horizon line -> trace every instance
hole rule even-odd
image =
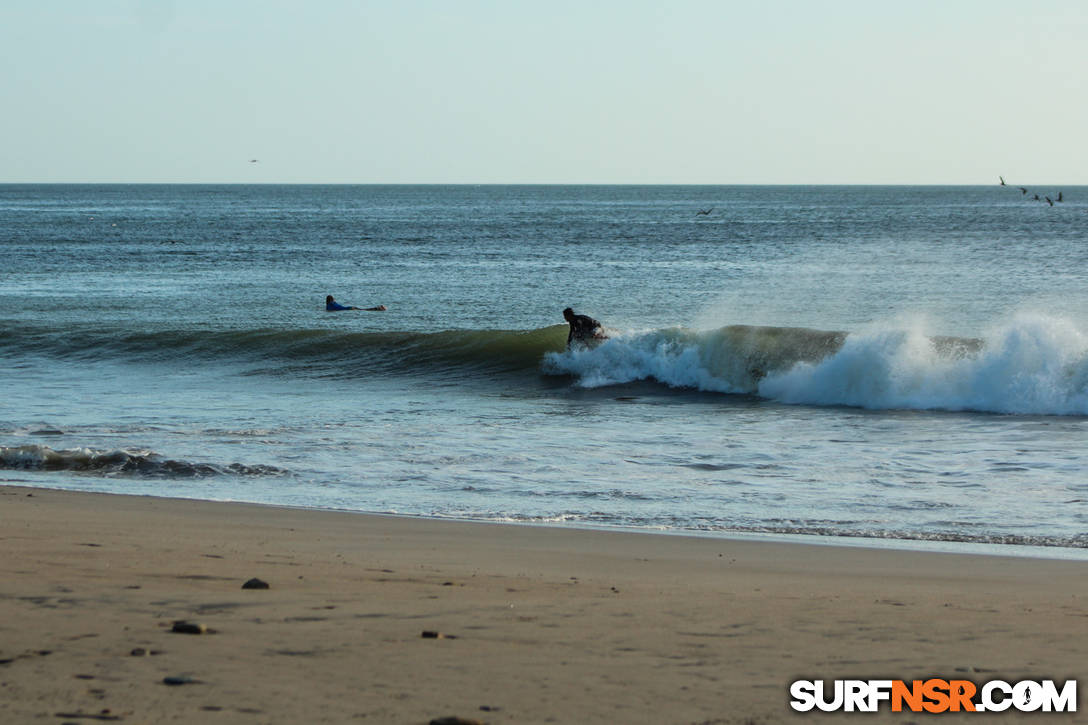
[[[999,187],[1000,183],[928,182],[440,182],[430,181],[408,182],[368,182],[276,181],[0,181],[0,186],[239,186],[460,186],[465,187],[538,186],[576,186],[593,187],[616,186],[643,187],[663,186],[686,187],[854,187],[985,187],[992,186]],[[1024,182],[1028,186],[1067,187],[1088,186],[1086,183]]]

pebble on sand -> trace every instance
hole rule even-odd
[[[251,578],[242,585],[242,589],[269,589],[270,585],[266,582],[257,578]]]
[[[433,639],[456,639],[457,635],[451,635],[436,631],[428,630],[424,630],[421,635],[422,638]]]
[[[204,634],[210,631],[204,623],[196,623],[183,620],[174,621],[171,631],[175,633],[194,634]]]
[[[168,676],[163,678],[163,683],[172,686],[177,686],[189,684],[199,684],[201,681],[186,675],[182,675],[180,676]]]

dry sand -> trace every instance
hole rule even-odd
[[[488,723],[769,723],[809,719],[789,710],[788,684],[796,679],[843,678],[1082,679],[1088,668],[1088,579],[1084,562],[951,554],[438,521],[0,486],[0,723],[425,723],[446,715]],[[816,716],[826,722],[990,722],[992,715],[915,715],[888,713]],[[1074,722],[1077,716],[1009,713],[997,722]],[[204,624],[211,631],[197,635],[171,632],[175,620]],[[269,583],[268,590],[241,588],[252,576]],[[168,676],[196,681],[168,686]]]

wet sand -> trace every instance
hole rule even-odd
[[[193,501],[0,487],[0,723],[423,723],[450,716],[486,723],[774,723],[812,718],[790,711],[788,688],[793,679],[1084,679],[1088,669],[1088,565],[1084,562],[438,521]],[[882,712],[876,715],[823,715],[823,721],[918,722],[933,716]],[[1011,714],[999,722],[1074,722],[1078,714]],[[204,626],[203,635],[171,631],[177,620]],[[988,717],[943,715],[940,722],[985,722]],[[268,589],[242,589],[251,577],[267,582]]]

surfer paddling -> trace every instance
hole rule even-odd
[[[602,325],[596,320],[588,316],[575,314],[570,307],[563,310],[563,316],[570,326],[567,343],[568,349],[574,341],[585,343],[591,340],[602,340],[607,338]]]
[[[326,298],[326,311],[339,311],[350,310],[373,311],[386,311],[387,309],[385,305],[379,305],[375,307],[365,308],[361,308],[353,306],[345,306],[340,304],[335,301],[332,295],[328,295]]]

